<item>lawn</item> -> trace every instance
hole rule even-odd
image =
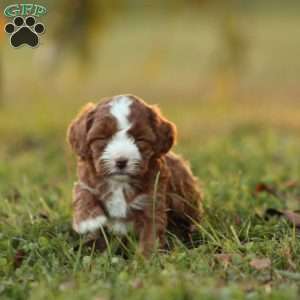
[[[299,89],[293,77],[300,72],[296,62],[291,74],[288,67],[280,73],[283,64],[292,65],[293,54],[282,61],[281,54],[295,44],[286,42],[285,30],[300,28],[296,17],[281,25],[276,33],[282,40],[279,51],[266,61],[264,56],[272,47],[272,28],[262,25],[259,16],[251,35],[257,42],[252,54],[256,62],[263,61],[266,65],[260,69],[250,68],[239,94],[239,100],[228,91],[216,94],[210,93],[221,79],[211,76],[207,79],[203,70],[199,71],[203,57],[196,68],[193,63],[197,53],[192,51],[191,56],[179,65],[174,64],[180,55],[200,42],[187,35],[184,44],[170,35],[177,51],[169,53],[158,70],[148,69],[147,62],[139,69],[144,58],[124,51],[124,66],[120,73],[116,51],[126,35],[134,42],[141,34],[129,21],[126,34],[122,25],[111,30],[111,44],[103,47],[102,53],[107,59],[99,62],[93,72],[81,74],[68,64],[53,77],[40,67],[39,49],[13,52],[8,46],[4,46],[4,102],[0,109],[0,299],[89,299],[93,300],[126,299],[300,299],[300,235],[298,229],[286,219],[265,213],[269,209],[295,211],[299,209],[300,193],[300,141],[299,137],[300,117]],[[158,103],[167,117],[177,123],[179,138],[175,151],[183,154],[203,184],[205,213],[203,221],[198,227],[198,247],[189,248],[172,237],[175,247],[168,253],[155,253],[147,261],[136,254],[134,241],[125,251],[125,256],[118,253],[119,241],[112,237],[110,250],[100,254],[96,246],[87,247],[84,239],[71,230],[71,191],[75,175],[75,162],[65,141],[65,133],[68,123],[84,102],[123,92],[133,92],[151,103]],[[172,17],[158,39],[164,40],[173,24]],[[268,32],[269,41],[260,40],[260,35],[254,37],[260,30]],[[182,19],[174,30],[174,34],[183,34]],[[146,43],[144,52],[151,57],[152,45]],[[157,29],[148,27],[150,37]],[[207,30],[199,25],[195,30]],[[148,76],[150,72],[154,79],[150,82]],[[182,73],[175,73],[176,68],[180,68]],[[277,71],[283,76],[276,78]],[[272,24],[273,15],[267,24]],[[27,76],[28,67],[32,73]],[[231,81],[230,86],[238,83]]]
[[[299,256],[300,244],[298,231],[284,219],[265,217],[266,208],[293,210],[299,208],[300,187],[288,182],[300,180],[299,175],[300,160],[299,153],[300,142],[293,135],[250,124],[234,128],[229,132],[202,144],[196,140],[187,147],[180,143],[177,150],[185,153],[186,158],[190,159],[195,174],[201,178],[205,192],[205,218],[199,228],[200,246],[190,250],[178,242],[169,254],[154,254],[152,258],[146,261],[135,255],[134,248],[128,250],[127,260],[115,252],[116,241],[112,242],[111,252],[100,254],[96,249],[80,246],[84,240],[72,232],[70,224],[70,204],[72,183],[74,172],[70,157],[66,154],[63,144],[58,143],[54,134],[42,136],[25,136],[16,143],[10,143],[2,147],[1,158],[1,197],[0,274],[1,278],[0,289],[2,299],[197,299],[272,299],[299,299],[300,261]],[[274,186],[280,193],[280,198],[265,192],[255,193],[258,182]],[[270,260],[271,264],[263,268],[251,266],[251,262],[261,258]]]

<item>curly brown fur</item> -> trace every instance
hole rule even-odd
[[[141,253],[148,255],[153,250],[157,239],[161,248],[165,243],[165,235],[167,228],[183,228],[188,232],[192,231],[193,225],[201,220],[202,210],[202,199],[201,192],[196,179],[193,175],[188,164],[181,158],[170,151],[176,139],[176,128],[174,124],[164,118],[157,107],[148,105],[144,101],[133,95],[122,95],[106,99],[98,104],[87,104],[69,126],[67,138],[73,150],[77,156],[77,169],[78,181],[73,188],[73,206],[74,212],[73,227],[78,233],[96,232],[99,228],[104,227],[117,234],[126,234],[128,225],[132,224],[135,231],[139,237]],[[175,229],[173,233],[179,232]]]

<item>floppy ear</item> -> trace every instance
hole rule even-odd
[[[160,156],[167,153],[175,143],[176,141],[177,132],[175,124],[169,121],[162,116],[160,111],[158,107],[156,106],[151,106],[150,109],[151,113],[150,114],[150,118],[152,122],[157,139],[156,140],[156,146],[155,144],[156,153]]]
[[[91,127],[93,122],[95,109],[96,105],[93,103],[88,103],[82,108],[74,120],[70,124],[67,131],[67,140],[71,147],[74,152],[83,159],[88,159],[90,156],[87,140],[87,136],[88,132]]]

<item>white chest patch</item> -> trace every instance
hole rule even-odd
[[[114,233],[118,235],[126,235],[129,229],[132,224],[126,220],[121,220],[127,218],[128,212],[133,211],[140,211],[144,209],[150,203],[148,195],[143,194],[138,196],[131,202],[127,203],[125,195],[125,191],[131,193],[132,189],[128,183],[124,182],[119,182],[112,179],[109,183],[109,195],[106,199],[105,204],[107,212],[109,217],[108,224],[108,229]]]
[[[124,190],[127,186],[127,184],[118,182],[111,181],[109,184],[111,193],[107,200],[105,205],[107,210],[110,217],[115,218],[126,218],[127,214],[127,204],[126,199],[124,194]]]

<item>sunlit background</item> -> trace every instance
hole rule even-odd
[[[0,35],[1,54],[0,99],[0,121],[1,151],[4,160],[20,169],[18,160],[25,161],[37,149],[42,151],[53,147],[54,159],[58,156],[62,161],[70,155],[65,143],[66,126],[86,101],[99,101],[102,97],[124,93],[133,93],[143,98],[151,104],[159,104],[167,116],[177,124],[179,135],[178,146],[186,153],[198,151],[205,144],[234,131],[265,130],[295,132],[300,129],[300,61],[299,57],[300,41],[300,21],[299,14],[300,4],[295,1],[210,1],[149,1],[107,1],[85,0],[65,1],[40,1],[48,10],[48,14],[37,21],[45,23],[46,31],[40,38],[40,46],[34,49],[25,46],[15,49],[10,46],[8,36],[2,29]],[[10,20],[1,14],[1,27]],[[30,161],[36,165],[39,161],[33,156]],[[2,1],[2,9],[12,1]],[[26,175],[28,162],[24,166]],[[62,170],[65,163],[60,163]]]
[[[26,46],[14,50],[10,45],[8,36],[1,29],[1,72],[0,133],[3,138],[15,132],[20,134],[33,131],[39,131],[40,127],[58,134],[64,134],[67,123],[82,104],[88,101],[97,101],[105,96],[130,92],[143,98],[150,103],[158,103],[170,118],[177,123],[183,139],[198,138],[202,136],[229,130],[238,123],[256,123],[260,125],[297,129],[300,125],[299,111],[300,33],[299,4],[295,1],[196,1],[140,1],[113,1],[78,0],[74,1],[39,1],[48,8],[48,15],[39,19],[46,25],[46,32],[41,38],[39,48],[33,49]],[[1,1],[3,8],[12,1]],[[2,15],[1,24],[8,22]]]

